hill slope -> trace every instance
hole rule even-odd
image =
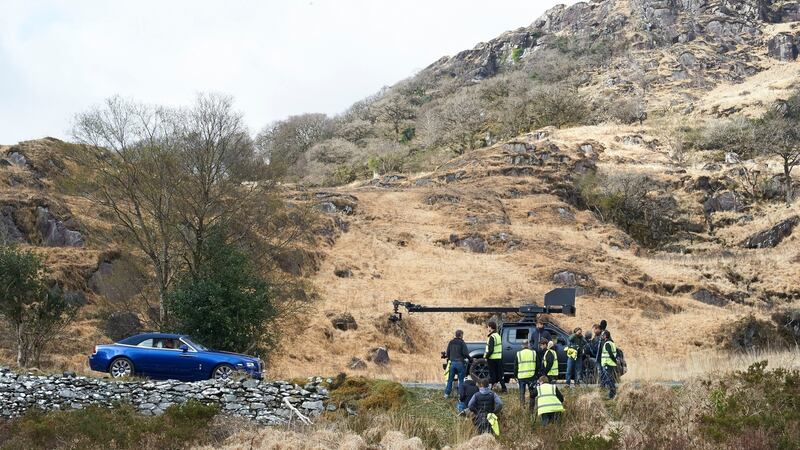
[[[274,377],[358,370],[399,379],[438,379],[438,355],[455,328],[464,329],[469,340],[482,340],[485,317],[456,314],[416,315],[392,325],[387,319],[394,298],[432,305],[512,305],[540,299],[551,288],[564,285],[580,287],[576,318],[552,317],[564,327],[588,326],[605,318],[635,368],[646,368],[665,354],[704,357],[718,352],[720,329],[749,313],[765,319],[778,307],[795,305],[800,297],[796,270],[800,259],[800,237],[790,229],[774,248],[745,248],[744,240],[800,215],[799,203],[750,202],[739,184],[740,163],[706,151],[676,159],[672,133],[676,128],[701,125],[734,114],[759,115],[800,88],[800,64],[796,61],[800,30],[798,3],[762,0],[720,1],[607,0],[554,8],[531,25],[437,62],[387,93],[421,85],[425,96],[446,98],[505,74],[524,73],[551,52],[594,60],[581,74],[580,91],[595,100],[631,96],[645,100],[648,117],[639,125],[600,124],[561,129],[544,128],[449,159],[430,172],[394,174],[324,190],[285,185],[286,199],[314,202],[338,227],[321,230],[326,242],[304,268],[289,261],[284,270],[308,278],[317,291],[318,302],[272,360]],[[0,147],[0,232],[8,239],[30,246],[46,257],[61,285],[87,301],[79,322],[61,345],[54,366],[85,371],[85,356],[96,342],[106,339],[101,313],[109,305],[141,300],[146,272],[120,239],[106,213],[79,196],[73,181],[82,170],[68,161],[74,146],[50,138]],[[592,174],[646,176],[655,186],[645,197],[664,199],[675,214],[666,221],[671,233],[664,244],[649,249],[589,208],[581,187]],[[365,362],[365,369],[350,368],[353,358],[366,360],[371,347],[387,346],[392,360],[387,367]],[[781,171],[775,161],[758,160],[769,178]],[[0,359],[11,360],[11,342],[0,342]]]

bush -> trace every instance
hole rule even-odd
[[[279,314],[274,305],[275,294],[271,285],[259,275],[246,254],[235,246],[225,242],[220,232],[213,232],[201,248],[200,266],[195,268],[196,274],[185,273],[181,276],[165,299],[170,315],[170,328],[178,332],[188,334],[201,343],[215,349],[243,353],[265,353],[274,345],[277,338],[273,322]]]
[[[703,433],[720,446],[725,446],[760,449],[796,449],[800,438],[800,371],[781,369],[766,371],[767,360],[751,365],[746,371],[738,371],[723,380],[711,383],[711,410],[700,417]]]
[[[4,423],[0,428],[0,443],[4,449],[34,449],[38,448],[100,449],[114,448],[121,449],[182,449],[198,444],[210,443],[212,439],[210,424],[219,409],[215,406],[206,406],[193,400],[183,405],[174,405],[168,408],[163,415],[156,417],[141,416],[131,405],[121,405],[110,409],[97,406],[90,406],[82,410],[43,412],[39,410],[31,410],[23,417]]]
[[[680,213],[675,199],[653,180],[644,175],[623,173],[606,176],[599,175],[595,172],[590,172],[577,180],[577,190],[582,204],[598,214],[602,220],[614,223],[640,244],[647,247],[656,247],[672,240],[679,229],[678,218]]]
[[[51,288],[47,288],[46,270],[40,257],[29,251],[24,251],[14,246],[0,245],[0,316],[11,327],[16,338],[17,364],[24,368],[32,364],[38,366],[43,352],[75,317],[79,305],[65,298],[61,289],[57,285]]]

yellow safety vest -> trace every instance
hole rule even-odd
[[[536,400],[537,406],[537,416],[547,413],[559,412],[563,412],[564,408],[562,403],[558,398],[556,394],[556,388],[553,384],[545,383],[537,386],[537,396]]]
[[[552,353],[553,357],[553,364],[547,374],[549,376],[553,376],[557,377],[559,373],[558,360],[557,354],[555,350],[551,349],[547,349],[547,353]]]
[[[610,341],[606,341],[603,345],[602,349],[601,358],[601,366],[610,366],[614,367],[617,366],[616,362],[612,359],[611,354],[615,359],[617,356],[617,351],[614,342]],[[611,349],[609,353],[609,348]]]
[[[443,374],[445,380],[448,380],[450,377],[451,363],[452,362],[448,360],[446,367]]]
[[[568,358],[573,359],[571,360],[576,360],[578,355],[578,351],[576,349],[569,347],[565,350],[565,351]]]
[[[487,420],[491,426],[492,431],[496,436],[500,436],[500,433],[498,417],[494,413],[491,413],[487,414]]]
[[[494,338],[494,344],[492,354],[488,355],[488,359],[502,359],[502,345],[501,338],[499,334],[495,332],[490,335],[487,339],[484,356],[487,357],[489,350],[489,342],[490,338]]]
[[[528,348],[518,351],[516,356],[518,365],[517,374],[518,379],[525,379],[534,377],[536,372],[536,358],[534,352]]]

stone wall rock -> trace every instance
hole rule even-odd
[[[252,379],[238,380],[209,380],[197,382],[163,381],[117,381],[66,374],[59,376],[47,376],[16,373],[0,366],[0,416],[6,418],[21,417],[28,409],[37,408],[46,411],[80,409],[93,405],[111,407],[118,403],[130,403],[143,415],[160,415],[171,405],[183,403],[191,399],[207,404],[219,404],[222,413],[249,419],[262,424],[272,425],[288,423],[294,413],[285,405],[285,399],[302,413],[311,416],[319,415],[324,409],[330,393],[322,386],[323,378],[311,377],[304,386],[282,381],[264,381]]]

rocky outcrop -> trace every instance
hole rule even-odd
[[[328,399],[328,391],[322,386],[323,380],[317,377],[308,379],[308,383],[302,386],[282,381],[273,382],[248,379],[241,381],[232,380],[220,381],[212,380],[190,383],[171,380],[163,381],[143,381],[115,382],[94,378],[70,376],[40,376],[15,373],[0,367],[0,416],[7,418],[20,416],[30,409],[57,410],[82,409],[90,405],[111,407],[119,403],[130,403],[143,415],[160,415],[171,405],[183,403],[191,399],[207,404],[218,404],[223,413],[245,418],[264,424],[286,424],[293,414],[286,401],[306,415],[317,415],[326,409],[324,402]]]
[[[768,40],[768,52],[771,57],[784,61],[793,61],[797,59],[798,55],[798,44],[800,44],[800,35],[796,36],[790,33],[780,33]]]
[[[744,205],[743,205],[741,197],[734,192],[731,191],[725,192],[710,198],[703,203],[704,209],[706,213],[710,213],[728,211],[738,211],[742,209]]]
[[[47,207],[40,206],[36,208],[36,225],[41,235],[42,241],[42,245],[50,247],[82,247],[84,244],[83,238],[80,232],[70,229],[69,226],[76,226],[70,221],[64,222],[52,215]]]
[[[693,299],[706,304],[721,307],[727,305],[728,301],[727,299],[717,292],[707,289],[701,288],[691,295]]]
[[[749,237],[740,244],[740,246],[753,249],[760,248],[770,248],[775,247],[786,237],[790,236],[795,227],[800,223],[800,216],[794,216],[782,221],[769,229],[763,230]]]

